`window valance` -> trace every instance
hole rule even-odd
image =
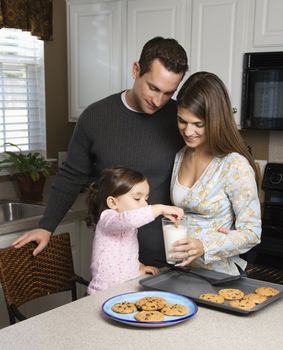
[[[52,4],[53,0],[0,0],[0,28],[6,27],[7,28],[15,28],[30,32],[37,37],[42,40],[47,41],[52,40]]]

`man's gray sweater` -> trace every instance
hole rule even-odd
[[[170,204],[170,180],[175,154],[184,144],[177,128],[176,107],[175,101],[171,100],[161,109],[152,115],[134,112],[126,108],[121,99],[121,92],[106,98],[90,105],[82,114],[78,121],[69,145],[68,154],[66,161],[58,173],[52,186],[46,211],[40,222],[40,227],[53,232],[75,200],[83,185],[89,182],[91,177],[98,177],[103,169],[117,165],[128,167],[141,172],[148,178],[150,185],[150,193],[149,204],[155,204],[159,203]],[[160,261],[165,261],[165,257],[160,218],[139,229],[138,235],[140,251],[140,261],[145,264],[158,266]]]

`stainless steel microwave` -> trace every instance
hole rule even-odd
[[[259,53],[245,53],[243,63],[242,96],[241,119],[241,124],[243,129],[283,130],[283,52],[261,52]]]

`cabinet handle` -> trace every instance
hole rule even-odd
[[[237,108],[235,107],[232,108],[232,113],[235,114],[237,113]]]

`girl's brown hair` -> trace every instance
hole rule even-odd
[[[147,180],[145,176],[139,172],[125,167],[116,166],[108,169],[106,169],[102,172],[101,176],[97,182],[93,182],[89,187],[87,195],[88,214],[86,220],[87,226],[92,226],[97,223],[99,219],[102,212],[103,211],[108,208],[106,200],[110,196],[117,197],[127,193],[131,190],[133,186],[139,183]]]
[[[177,104],[179,107],[186,108],[198,117],[204,120],[207,138],[210,152],[215,156],[222,157],[232,152],[237,152],[245,157],[249,162],[255,173],[257,183],[259,186],[259,177],[257,168],[253,159],[238,130],[233,116],[231,102],[226,87],[220,78],[213,73],[205,72],[197,72],[189,77],[180,90],[177,96]]]

